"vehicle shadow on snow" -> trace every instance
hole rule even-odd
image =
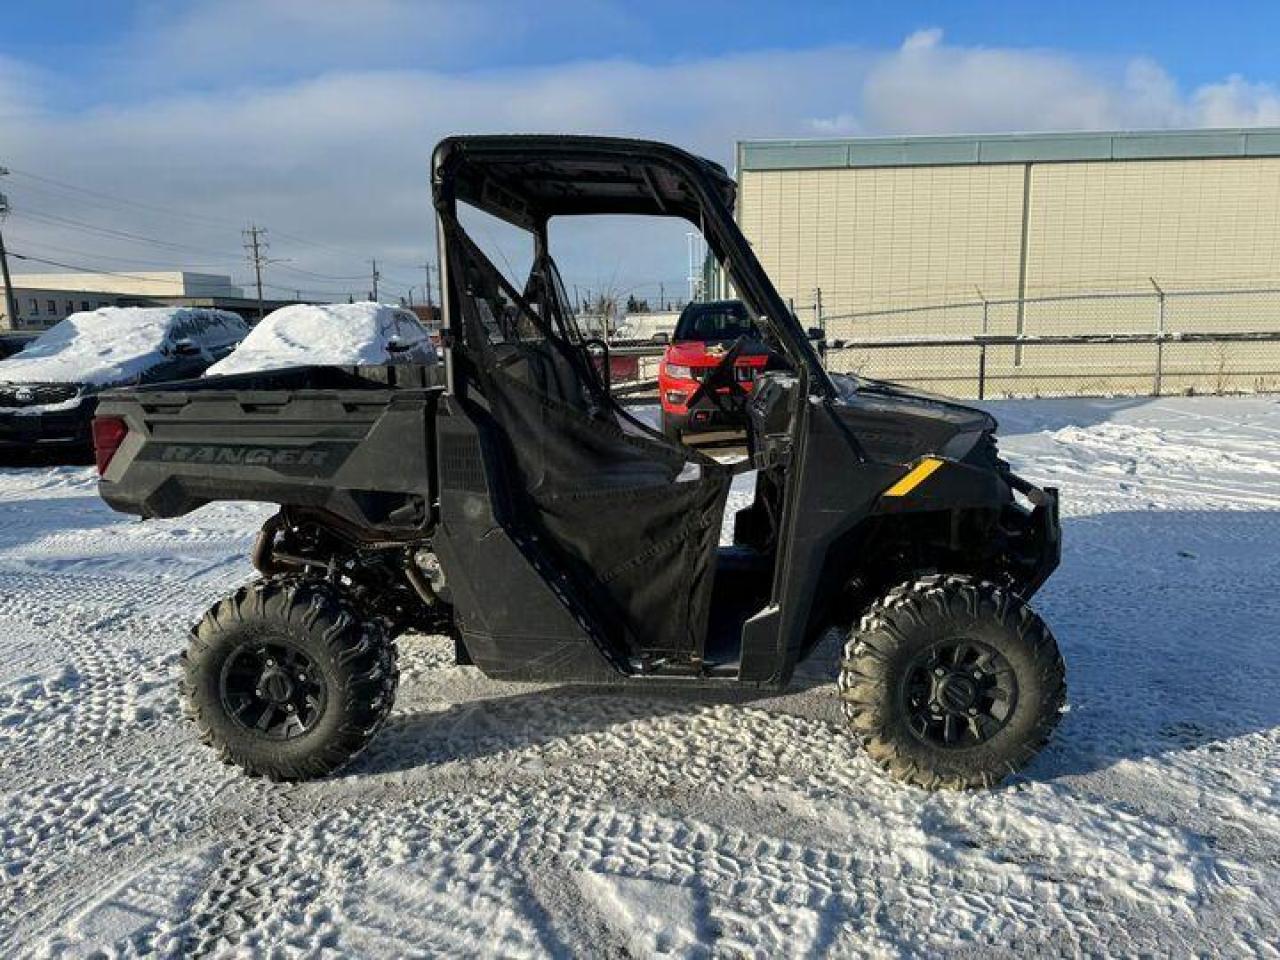
[[[371,745],[349,768],[350,773],[381,773],[403,771],[453,761],[471,761],[507,752],[622,728],[631,723],[695,713],[701,709],[727,704],[747,705],[769,699],[778,694],[746,689],[632,684],[568,684],[527,688],[523,685],[501,683],[502,693],[451,705],[441,711],[429,711],[393,716]]]
[[[0,550],[10,550],[49,536],[65,533],[82,533],[136,521],[111,512],[96,494],[70,496],[32,497],[0,502]]]
[[[1104,514],[1066,519],[1064,563],[1036,603],[1058,636],[1067,663],[1070,707],[1051,746],[1024,773],[1032,780],[1050,780],[1102,770],[1121,762],[1197,749],[1222,750],[1224,740],[1280,728],[1280,659],[1275,656],[1280,627],[1280,551],[1280,512],[1153,511]],[[486,756],[622,727],[629,723],[695,713],[708,706],[747,704],[841,723],[833,684],[839,641],[832,636],[798,672],[790,690],[784,692],[661,684],[524,686],[496,683],[493,696],[394,718],[352,772],[384,772]]]
[[[1280,511],[1152,511],[1101,514],[1064,520],[1064,563],[1034,603],[1057,635],[1067,666],[1069,708],[1049,749],[1025,771],[1032,779],[1050,779],[1102,770],[1124,761],[1144,760],[1187,750],[1223,751],[1225,740],[1280,729],[1280,590]]]

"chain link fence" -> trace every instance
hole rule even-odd
[[[1280,288],[1197,290],[1169,290],[1153,281],[1146,291],[983,301],[817,316],[826,336],[828,369],[903,383],[958,398],[1259,392],[1280,391]]]
[[[876,311],[824,314],[820,303],[792,306],[802,326],[823,331],[822,349],[827,369],[899,383],[960,398],[1206,394],[1280,392],[1280,288],[1224,289],[1168,289],[1152,282],[1147,290],[1018,299],[978,300]],[[610,345],[611,380],[616,393],[639,400],[655,396],[657,366],[665,347],[651,340],[614,340]]]

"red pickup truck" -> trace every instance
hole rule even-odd
[[[679,441],[686,434],[736,430],[745,427],[745,413],[733,408],[732,404],[697,404],[691,410],[690,400],[708,374],[718,366],[735,343],[742,341],[734,365],[734,383],[744,393],[750,393],[759,374],[781,363],[781,359],[769,350],[743,304],[735,299],[692,303],[683,309],[659,367],[659,384],[662,430],[666,436]],[[725,396],[733,388],[722,386],[716,392]]]

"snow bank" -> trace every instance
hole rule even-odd
[[[130,382],[157,363],[167,334],[178,321],[206,316],[210,311],[188,308],[105,307],[94,311],[74,313],[42,334],[17,354],[0,362],[0,381],[19,383],[75,383],[102,386]]]
[[[426,332],[407,311],[380,303],[360,302],[355,304],[293,305],[272,312],[258,324],[232,354],[209,368],[208,376],[315,365],[355,365],[384,363],[407,359],[425,363],[418,351],[401,351],[393,355],[388,346],[395,341],[404,346],[416,345],[434,355]]]

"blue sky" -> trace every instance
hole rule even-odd
[[[509,65],[546,64],[587,57],[612,56],[664,61],[754,49],[798,49],[837,42],[879,47],[891,46],[916,29],[939,26],[954,44],[1055,49],[1102,57],[1152,57],[1190,85],[1238,73],[1257,79],[1274,79],[1278,63],[1274,38],[1280,33],[1280,5],[1263,2],[1109,2],[1082,0],[1073,3],[985,2],[826,2],[792,3],[757,0],[652,1],[641,4],[572,4],[573,14],[609,9],[608,15],[566,30],[561,16],[548,16],[556,28],[532,38],[523,30],[500,45]],[[95,61],[105,49],[122,44],[202,4],[76,0],[43,0],[37,3],[6,3],[0,53],[41,63],[57,62],[74,70],[80,57]],[[484,52],[458,50],[455,65],[492,66]],[[431,3],[422,3],[421,35],[431,34]],[[421,65],[410,53],[395,58],[400,65]]]
[[[196,262],[245,278],[238,228],[252,219],[274,229],[273,252],[288,260],[273,272],[273,283],[332,294],[356,283],[362,258],[380,257],[393,290],[414,285],[431,238],[423,172],[433,141],[452,131],[520,130],[624,133],[672,140],[729,163],[736,138],[1280,124],[1280,92],[1273,38],[1280,33],[1280,5],[1232,3],[801,3],[573,0],[203,0],[129,3],[45,1],[7,4],[0,22],[0,161],[16,171],[4,184],[16,210],[6,228],[12,247],[51,259],[116,269]],[[682,227],[638,225],[612,249],[587,225],[566,238],[565,276],[585,286],[678,284],[685,265]],[[69,184],[131,202],[113,203],[65,188]]]

